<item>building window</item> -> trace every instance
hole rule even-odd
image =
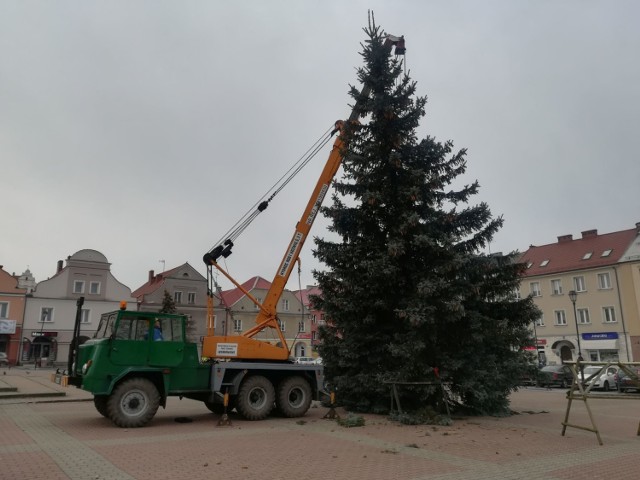
[[[583,324],[591,324],[590,320],[589,313],[588,309],[584,308],[579,308],[581,309],[577,309],[577,313],[578,323]]]
[[[544,323],[544,319],[542,315],[536,319],[535,322],[535,323],[537,327],[541,327],[545,326]]]
[[[546,259],[544,260],[540,263],[540,267],[544,267],[548,265],[549,261],[550,260]]]
[[[318,338],[317,331],[313,331],[312,334],[312,340],[317,340]]]
[[[317,325],[317,318],[315,314],[311,314],[313,315],[310,315],[310,317],[312,325]]]
[[[539,282],[531,282],[530,285],[530,290],[533,297],[537,297],[541,296],[540,286]]]
[[[9,304],[8,302],[0,302],[0,318],[4,318],[4,319],[8,318]]]
[[[586,291],[585,282],[585,280],[583,276],[579,276],[577,277],[573,277],[573,281],[574,289],[577,292],[582,292]]]
[[[305,332],[305,322],[303,321],[299,321],[298,324],[298,332],[301,333]]]
[[[564,310],[557,310],[554,312],[555,318],[555,324],[559,326],[567,325],[566,315]]]
[[[89,293],[93,295],[97,295],[100,294],[100,290],[101,284],[100,282],[99,282],[94,281],[90,282],[90,288]]]
[[[561,281],[560,279],[556,279],[551,281],[552,291],[553,295],[558,295],[562,294],[562,286]]]
[[[282,302],[282,307],[284,311],[289,311],[289,300],[287,299],[283,299]]]
[[[240,319],[233,319],[233,324],[234,332],[242,332],[242,320]]]
[[[610,306],[606,307],[603,307],[603,315],[604,323],[616,323],[616,319],[614,307]]]
[[[182,292],[180,291],[175,291],[174,294],[174,302],[177,304],[181,304],[182,302]]]
[[[53,322],[53,308],[49,307],[41,307],[40,323],[49,322]]]
[[[81,312],[81,323],[90,323],[90,310],[86,309],[82,309]]]
[[[279,319],[278,320],[279,326],[281,331],[284,332],[286,331],[286,326],[285,322]]]
[[[188,304],[195,304],[196,302],[196,293],[194,292],[188,292]]]
[[[84,290],[85,282],[80,280],[75,280],[73,284],[73,293],[76,294],[83,294]]]
[[[258,297],[256,297],[256,302],[257,300],[258,304],[254,304],[255,310],[259,310],[262,303],[262,298]]]
[[[593,253],[594,252],[587,252],[587,254],[586,252],[582,258],[583,260],[587,260],[591,258]]]
[[[598,285],[599,289],[611,289],[611,286],[610,277],[609,273],[602,273],[597,275],[598,281]]]
[[[602,257],[607,257],[612,253],[612,249],[608,249],[604,251],[603,252],[601,256]]]

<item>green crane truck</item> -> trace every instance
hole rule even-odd
[[[166,407],[167,396],[176,396],[202,401],[209,410],[218,414],[225,413],[225,393],[228,412],[235,408],[245,419],[258,420],[266,418],[275,407],[282,416],[293,418],[305,415],[313,399],[319,400],[323,383],[323,371],[321,365],[298,365],[289,360],[268,362],[256,361],[203,360],[199,357],[197,345],[186,340],[187,316],[152,312],[128,311],[124,305],[120,310],[103,314],[94,337],[77,346],[75,334],[68,369],[54,373],[52,380],[63,385],[72,385],[93,393],[96,410],[119,427],[132,428],[144,426],[153,418],[159,406]]]

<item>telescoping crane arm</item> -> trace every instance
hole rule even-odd
[[[308,236],[324,199],[343,159],[344,142],[342,136],[338,135],[335,140],[329,156],[300,219],[297,223],[293,236],[280,263],[263,303],[259,302],[222,268],[217,264],[217,258],[228,255],[233,244],[229,242],[217,247],[204,256],[205,263],[216,268],[249,298],[259,309],[256,319],[256,325],[238,336],[205,336],[203,344],[203,355],[212,358],[228,358],[262,360],[288,360],[289,350],[277,318],[277,306],[302,248]],[[267,328],[274,329],[280,340],[276,346],[253,337]],[[396,54],[404,54],[404,38],[388,35],[385,41],[385,47],[390,51],[392,47],[396,46]],[[357,102],[348,118],[347,123],[355,123],[361,115],[361,105]],[[338,121],[332,134],[343,132],[345,122]],[[369,96],[370,86],[364,85],[359,98],[365,98]]]

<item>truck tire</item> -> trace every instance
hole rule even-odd
[[[107,418],[109,418],[108,412],[107,409],[107,402],[109,397],[106,395],[94,395],[94,405],[97,411],[103,416]]]
[[[248,420],[261,420],[267,417],[273,408],[275,400],[275,391],[273,386],[269,380],[262,376],[254,375],[246,378],[241,385],[237,396],[236,409],[242,416]]]
[[[107,400],[107,410],[109,418],[118,426],[124,428],[135,428],[144,426],[153,418],[159,406],[160,398],[159,392],[155,386],[150,380],[142,378],[132,378],[122,382],[114,390]]]
[[[300,417],[306,414],[311,404],[312,398],[311,388],[307,380],[299,376],[292,376],[283,380],[278,387],[276,403],[279,411],[282,415],[288,418]]]

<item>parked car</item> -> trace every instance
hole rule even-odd
[[[548,387],[557,386],[555,387],[566,388],[573,383],[573,375],[570,368],[565,365],[549,365],[539,369],[537,380],[537,386]]]
[[[619,368],[615,366],[609,366],[600,375],[594,376],[603,369],[602,367],[593,365],[584,367],[584,371],[579,372],[580,379],[584,375],[585,386],[594,385],[590,388],[593,390],[597,390],[601,389],[605,391],[613,390],[617,388],[618,380],[618,372]]]
[[[637,379],[632,379],[627,373],[622,370],[619,371],[618,384],[618,392],[626,392],[630,390],[634,390],[640,393],[640,375],[640,368],[636,367],[632,367],[636,374]]]
[[[8,366],[9,362],[8,361],[8,357],[6,353],[4,352],[0,352],[0,366]]]

